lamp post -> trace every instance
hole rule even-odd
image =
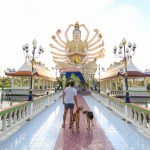
[[[123,38],[119,46],[119,50],[117,52],[117,48],[118,47],[114,46],[113,53],[114,53],[116,57],[123,58],[124,62],[125,76],[124,80],[125,78],[126,97],[125,100],[126,103],[130,103],[130,99],[128,89],[128,78],[127,65],[128,59],[129,59],[134,55],[136,47],[136,45],[134,42],[133,44],[130,42],[128,42],[128,46],[126,46],[127,44],[127,42],[125,38]],[[123,48],[123,53],[122,51]]]
[[[30,88],[29,99],[27,100],[32,101],[32,96],[33,82],[33,75],[35,70],[34,69],[35,60],[37,57],[38,59],[42,52],[43,54],[44,50],[42,47],[43,46],[40,46],[38,52],[38,56],[35,56],[35,54],[37,47],[37,43],[35,39],[32,41],[33,48],[31,54],[29,54],[29,45],[27,44],[23,45],[23,47],[22,47],[24,54],[25,52],[26,58],[28,58],[31,63],[31,73]]]

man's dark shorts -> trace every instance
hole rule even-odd
[[[72,103],[66,103],[65,106],[66,109],[74,109],[74,104]]]

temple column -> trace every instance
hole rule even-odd
[[[110,79],[110,91],[112,91],[112,81]]]
[[[45,78],[45,88],[46,90],[48,86],[48,82]]]
[[[107,81],[106,79],[104,86],[104,90],[106,90],[107,82]]]
[[[45,80],[43,78],[42,83],[42,89],[45,89]]]
[[[117,92],[118,88],[118,80],[115,80],[115,89]]]
[[[21,76],[20,80],[22,88],[23,86],[23,78]]]
[[[28,81],[28,85],[30,88],[31,78],[29,75]]]
[[[105,92],[108,87],[108,80],[106,80],[106,88],[103,90],[105,90]]]
[[[11,87],[14,87],[14,77],[12,77],[11,80]]]
[[[147,87],[146,78],[144,78],[144,87],[146,91],[147,89]]]
[[[51,81],[51,92],[53,89],[53,81]]]
[[[33,90],[35,87],[34,85],[35,81],[34,77],[33,76],[32,84],[33,86]]]
[[[40,80],[42,79],[38,79],[38,89],[40,89]]]
[[[49,84],[50,87],[50,91],[52,91],[52,82],[51,80]]]
[[[48,80],[48,89],[50,89],[50,82],[52,81]]]
[[[101,90],[103,90],[103,81],[101,81]]]

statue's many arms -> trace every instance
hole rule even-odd
[[[61,65],[68,64],[76,65],[80,65],[94,61],[98,58],[103,58],[104,56],[104,41],[102,40],[102,36],[97,29],[94,30],[95,34],[89,39],[89,31],[85,25],[83,24],[79,24],[78,22],[74,24],[76,25],[70,24],[65,32],[65,41],[61,38],[60,33],[61,35],[61,31],[60,29],[56,32],[56,36],[54,35],[53,34],[52,38],[57,45],[57,46],[50,44],[50,47],[53,48],[52,55],[53,53],[53,58],[55,62],[61,64]],[[84,40],[81,39],[81,28],[85,30],[86,32],[86,36]],[[72,29],[70,28],[73,27],[72,35],[72,39],[70,40],[68,36],[68,32]]]

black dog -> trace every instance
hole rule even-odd
[[[88,111],[87,110],[83,111],[83,114],[86,114],[87,120],[87,129],[90,130],[90,121],[93,127],[94,126],[92,121],[93,121],[94,116],[92,111]]]

